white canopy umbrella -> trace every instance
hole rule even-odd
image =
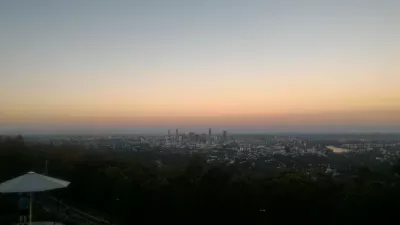
[[[33,192],[39,192],[56,189],[62,188],[66,188],[70,183],[70,182],[65,181],[47,176],[42,175],[31,171],[26,174],[4,182],[0,184],[0,193],[31,193],[30,200],[30,216],[29,214],[30,225],[32,222],[32,198]]]

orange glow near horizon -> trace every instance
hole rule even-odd
[[[186,123],[191,120],[195,123],[198,118],[211,122],[216,119],[222,121],[237,118],[245,118],[249,121],[253,118],[272,118],[283,116],[289,120],[294,119],[299,115],[310,115],[309,122],[338,120],[333,115],[341,115],[346,122],[356,121],[358,117],[351,114],[355,111],[360,114],[374,112],[374,117],[384,117],[379,121],[392,122],[398,122],[400,114],[396,114],[386,117],[387,112],[400,112],[400,91],[392,88],[380,88],[376,90],[368,89],[361,90],[357,89],[338,89],[322,86],[311,87],[313,83],[305,84],[297,83],[298,87],[294,84],[283,86],[279,89],[261,90],[256,83],[253,88],[249,87],[221,89],[221,93],[215,92],[209,94],[201,92],[188,94],[184,91],[163,96],[157,91],[138,98],[129,98],[138,93],[116,92],[112,93],[106,91],[98,96],[78,99],[74,102],[70,100],[65,102],[54,103],[50,101],[46,104],[46,99],[28,104],[29,102],[17,104],[13,103],[5,104],[0,118],[0,122],[7,123],[22,121],[31,122],[45,121],[52,122],[94,122],[107,124],[115,122],[121,123],[133,121],[142,123],[146,121],[150,123],[172,121]],[[321,113],[326,114],[325,118],[317,120],[313,115]]]

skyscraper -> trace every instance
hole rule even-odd
[[[208,138],[207,142],[209,143],[207,144],[211,144],[212,142],[211,129],[210,127],[209,129]]]
[[[172,131],[168,130],[168,136],[171,136],[171,132]]]
[[[227,132],[225,129],[223,132],[223,142],[226,142],[227,140]]]

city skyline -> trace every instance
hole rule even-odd
[[[150,130],[160,132],[167,129],[207,130],[210,126],[216,131],[307,132],[400,132],[400,70],[398,66],[400,55],[400,29],[396,28],[400,21],[400,3],[396,1],[358,0],[328,2],[314,1],[181,1],[175,0],[161,1],[84,1],[52,2],[48,1],[22,2],[14,1],[0,2],[0,49],[0,132],[61,132],[106,130],[136,132]]]

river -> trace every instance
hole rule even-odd
[[[347,152],[350,150],[346,149],[333,146],[327,146],[325,147],[331,150],[335,153],[342,153]]]

